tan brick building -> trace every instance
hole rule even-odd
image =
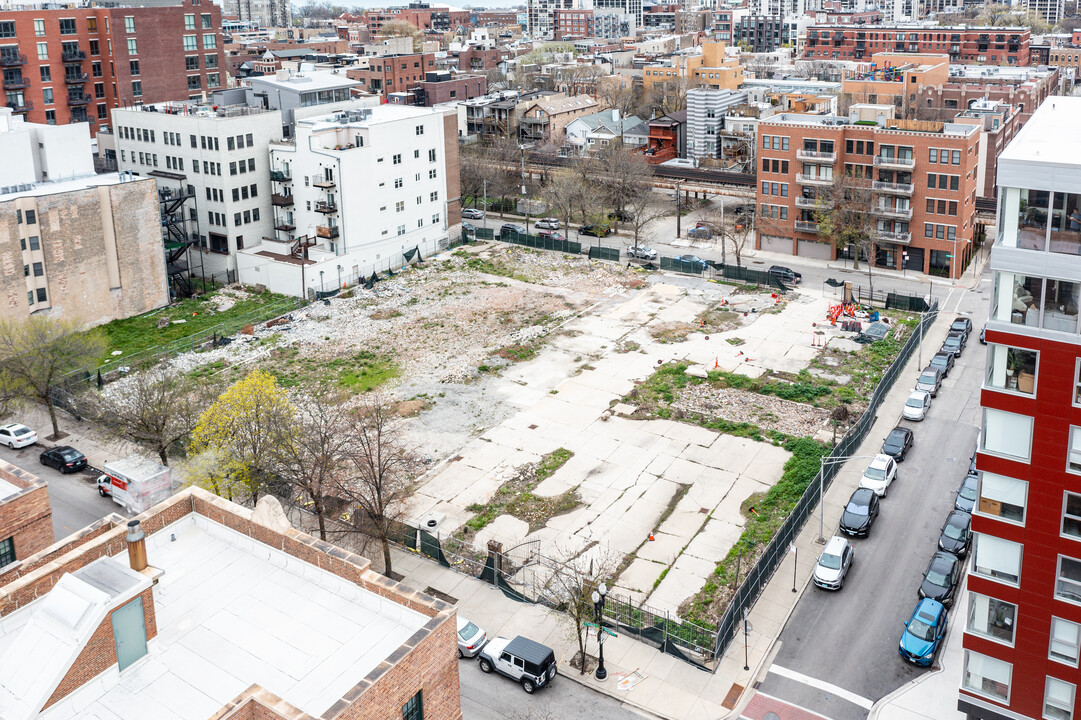
[[[758,126],[758,249],[831,260],[846,252],[820,236],[815,212],[834,185],[834,175],[845,174],[869,183],[873,192],[873,213],[876,224],[873,261],[877,266],[959,277],[973,250],[975,200],[979,169],[981,125],[927,122],[894,119],[894,105],[853,105],[849,117],[783,113],[761,121]]]
[[[387,720],[394,719],[461,720],[454,608],[371,571],[367,560],[291,528],[271,501],[253,511],[191,487],[128,522],[115,514],[8,570],[0,579],[0,703],[0,717],[36,718],[47,708],[49,718],[113,717],[131,720],[157,717],[282,720]]]
[[[29,473],[0,460],[0,568],[5,568],[15,561],[34,555],[53,542],[52,515],[47,485],[44,481]]]

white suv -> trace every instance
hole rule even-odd
[[[0,427],[0,443],[14,449],[22,448],[36,443],[38,438],[36,432],[21,424],[9,424]]]
[[[893,458],[887,455],[881,454],[875,456],[864,472],[858,487],[871,489],[880,497],[885,497],[896,476],[897,466]]]
[[[494,670],[520,683],[527,693],[533,693],[535,689],[550,685],[557,672],[553,649],[518,635],[511,640],[501,637],[497,637],[489,641],[479,653],[479,664],[482,671],[488,674]]]

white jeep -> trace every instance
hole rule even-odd
[[[521,636],[509,640],[500,636],[490,640],[479,654],[480,669],[487,674],[494,670],[520,683],[527,693],[533,693],[535,689],[551,685],[557,671],[556,663],[552,649]]]

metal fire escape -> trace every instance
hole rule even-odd
[[[158,191],[162,238],[171,292],[176,297],[189,297],[192,293],[191,279],[192,275],[191,259],[193,254],[189,252],[193,245],[198,245],[199,239],[196,231],[197,223],[197,213],[194,187],[189,184],[184,184],[182,179],[163,177],[163,173],[158,173],[159,186]],[[193,256],[198,257],[200,275],[202,272],[202,253],[196,251]],[[163,181],[171,180],[176,184],[163,186]]]

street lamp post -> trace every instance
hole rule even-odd
[[[872,459],[876,456],[825,456],[820,459],[820,471],[818,476],[819,482],[820,506],[820,522],[819,535],[816,541],[820,544],[825,544],[824,529],[824,470],[827,464],[830,465],[844,462],[851,459]]]
[[[342,288],[341,275],[342,266],[339,264],[338,266],[337,264],[338,280],[337,287],[339,290]]]
[[[325,292],[324,277],[323,279],[324,274],[324,270],[320,270],[319,275],[320,273],[320,290],[321,294]]]
[[[677,240],[680,236],[681,232],[681,218],[680,214],[681,208],[680,189],[681,181],[677,180],[675,183],[676,187],[676,208],[677,212],[676,221],[676,232]]]
[[[595,676],[598,681],[602,681],[606,679],[607,675],[607,671],[604,665],[603,647],[605,636],[603,625],[603,610],[607,593],[607,588],[604,582],[601,582],[595,591],[593,591],[591,598],[594,604],[595,618],[597,626],[597,630],[599,650],[599,661]]]
[[[486,187],[487,181],[483,179],[483,202],[484,210],[482,211],[483,217],[481,218],[484,227],[487,228],[486,221],[487,214],[488,208],[487,204]]]

